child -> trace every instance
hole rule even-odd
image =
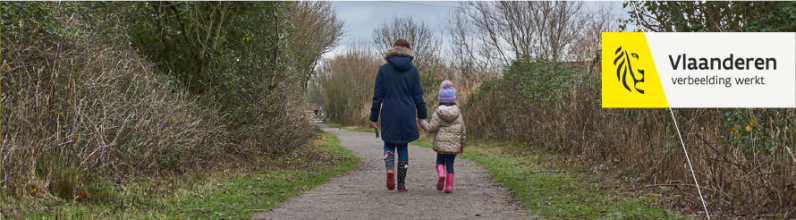
[[[455,91],[450,80],[445,80],[441,85],[439,93],[439,106],[433,113],[431,121],[420,120],[421,127],[427,132],[435,134],[433,145],[433,150],[437,152],[437,160],[436,164],[438,173],[438,178],[437,189],[442,191],[445,182],[445,192],[448,193],[452,192],[452,188],[454,173],[454,161],[457,154],[463,152],[466,141],[466,131],[462,116],[455,102]]]

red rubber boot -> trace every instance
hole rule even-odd
[[[394,175],[394,171],[392,170],[388,170],[387,173],[387,179],[386,186],[388,190],[393,190],[395,187]]]
[[[392,190],[395,188],[394,171],[394,163],[395,163],[394,159],[394,155],[393,153],[388,151],[389,152],[385,153],[385,159],[384,157],[386,167],[387,169],[387,177],[386,186],[388,190]]]

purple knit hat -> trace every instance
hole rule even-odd
[[[455,88],[452,87],[452,82],[448,80],[444,80],[441,85],[441,89],[439,91],[439,102],[442,103],[453,103],[456,101],[455,92]]]

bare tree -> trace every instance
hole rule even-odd
[[[583,3],[558,1],[554,2],[514,1],[510,2],[463,2],[449,15],[448,29],[454,42],[461,39],[468,43],[463,50],[473,58],[476,54],[484,60],[475,61],[480,68],[487,69],[499,68],[508,65],[518,57],[531,57],[536,59],[559,60],[566,58],[567,49],[575,40],[578,32],[586,24],[586,17],[581,14]],[[468,42],[466,38],[472,38],[476,42]]]
[[[569,60],[581,61],[588,62],[586,64],[591,70],[599,59],[602,42],[602,32],[613,32],[618,31],[617,17],[612,13],[612,9],[608,3],[599,5],[590,11],[585,27],[578,34],[577,40],[572,45],[569,49]]]
[[[481,43],[479,36],[476,32],[476,28],[468,19],[467,15],[460,10],[451,10],[448,14],[445,25],[445,29],[450,39],[450,46],[447,51],[451,68],[461,76],[469,78],[477,73],[489,72],[490,65],[493,60],[491,56],[483,56],[479,51]]]
[[[298,70],[304,80],[304,90],[306,90],[307,84],[313,75],[315,67],[318,63],[322,55],[330,51],[333,47],[337,45],[343,32],[344,21],[336,17],[336,13],[330,2],[316,1],[299,1],[292,4],[292,10],[295,15],[292,20],[296,27],[295,32],[291,37],[292,51],[295,55],[294,59],[297,63]]]
[[[558,2],[539,2],[542,16],[536,20],[541,22],[539,22],[541,41],[539,45],[539,57],[543,59],[554,60],[561,60],[564,56],[568,46],[575,41],[585,25],[587,20],[582,12],[583,2],[578,2],[560,1]]]
[[[392,47],[395,40],[400,39],[404,39],[408,40],[415,55],[415,63],[423,65],[433,61],[438,55],[441,43],[440,37],[436,36],[433,31],[424,21],[416,22],[410,17],[396,17],[391,20],[386,20],[373,31],[373,42],[376,49],[383,52]]]

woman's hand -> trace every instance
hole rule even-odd
[[[375,128],[377,128],[377,123],[372,121],[372,126]]]

